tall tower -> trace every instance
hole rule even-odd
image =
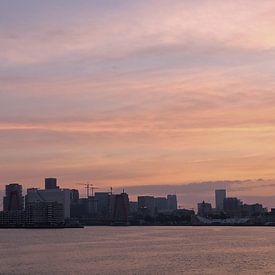
[[[4,211],[14,211],[23,210],[24,206],[24,200],[22,194],[22,185],[16,184],[18,183],[14,183],[12,184],[6,185],[5,190],[5,196],[3,199],[3,205]]]
[[[175,195],[167,195],[168,206],[168,210],[171,211],[177,210],[177,196]]]
[[[128,194],[126,193],[122,193],[118,195],[111,195],[111,218],[113,222],[119,222],[126,223],[128,222],[129,208],[129,201]]]
[[[226,190],[224,189],[218,189],[220,190],[215,190],[215,195],[216,209],[220,211],[223,211],[224,209],[224,205],[223,207],[224,201],[224,200],[226,197]]]

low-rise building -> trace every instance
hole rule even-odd
[[[212,214],[212,207],[211,203],[208,203],[203,201],[202,203],[198,203],[198,215],[202,217],[207,217]]]

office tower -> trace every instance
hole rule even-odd
[[[57,185],[57,179],[55,178],[45,178],[45,189],[55,189],[59,188]]]
[[[177,196],[175,195],[167,195],[168,209],[170,211],[178,210],[177,209]]]
[[[79,191],[76,189],[71,189],[70,197],[71,203],[72,204],[78,204],[79,202]]]
[[[22,186],[16,183],[11,184],[5,186],[5,196],[3,199],[3,205],[4,211],[16,211],[23,210],[24,208],[24,200],[22,194]]]
[[[79,191],[75,189],[71,189],[70,196],[70,217],[74,217],[74,218],[79,216],[80,210],[80,206]]]
[[[241,201],[237,198],[225,198],[224,201],[224,212],[230,216],[231,217],[240,217],[241,215],[243,205],[242,201]]]
[[[95,199],[97,203],[97,215],[103,218],[106,218],[110,216],[110,196],[111,196],[109,192],[95,192]]]
[[[86,202],[87,212],[90,217],[95,217],[97,213],[97,202],[94,196],[89,196],[86,200]]]
[[[224,200],[226,197],[226,191],[225,189],[221,189],[219,190],[215,190],[215,198],[216,206],[216,210],[222,211],[224,210],[223,203],[224,205]]]
[[[152,196],[138,196],[138,207],[139,211],[145,215],[155,216],[155,198]]]
[[[129,210],[129,201],[128,194],[124,193],[122,193],[118,195],[111,195],[111,218],[113,222],[121,223],[125,223],[124,224],[128,222]]]
[[[207,203],[203,201],[202,203],[198,203],[198,215],[202,217],[206,217],[210,215],[211,213],[212,215],[212,207],[211,203]]]
[[[163,197],[158,197],[156,198],[155,199],[155,208],[158,213],[165,212],[168,210],[168,202],[167,198]]]
[[[136,213],[138,210],[138,202],[134,201],[136,202],[130,201],[129,204],[129,210],[131,214]]]

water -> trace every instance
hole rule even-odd
[[[240,274],[275,274],[275,228],[259,227],[167,227],[87,227],[83,229],[64,229],[50,230],[46,229],[36,230],[0,230],[0,274],[6,274],[183,274],[225,274],[229,273]]]

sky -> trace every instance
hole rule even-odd
[[[241,0],[229,1],[209,0],[93,0],[61,0],[57,1],[27,0],[0,1],[0,187],[10,182],[19,182],[26,186],[42,186],[44,177],[59,177],[62,186],[77,187],[76,183],[89,181],[102,188],[113,187],[180,185],[197,182],[256,179],[260,178],[268,180],[275,178],[275,17],[275,1]],[[257,191],[258,196],[275,195],[275,189],[271,184],[269,192]],[[252,187],[246,184],[246,196],[253,196]],[[261,187],[262,181],[256,181]]]

